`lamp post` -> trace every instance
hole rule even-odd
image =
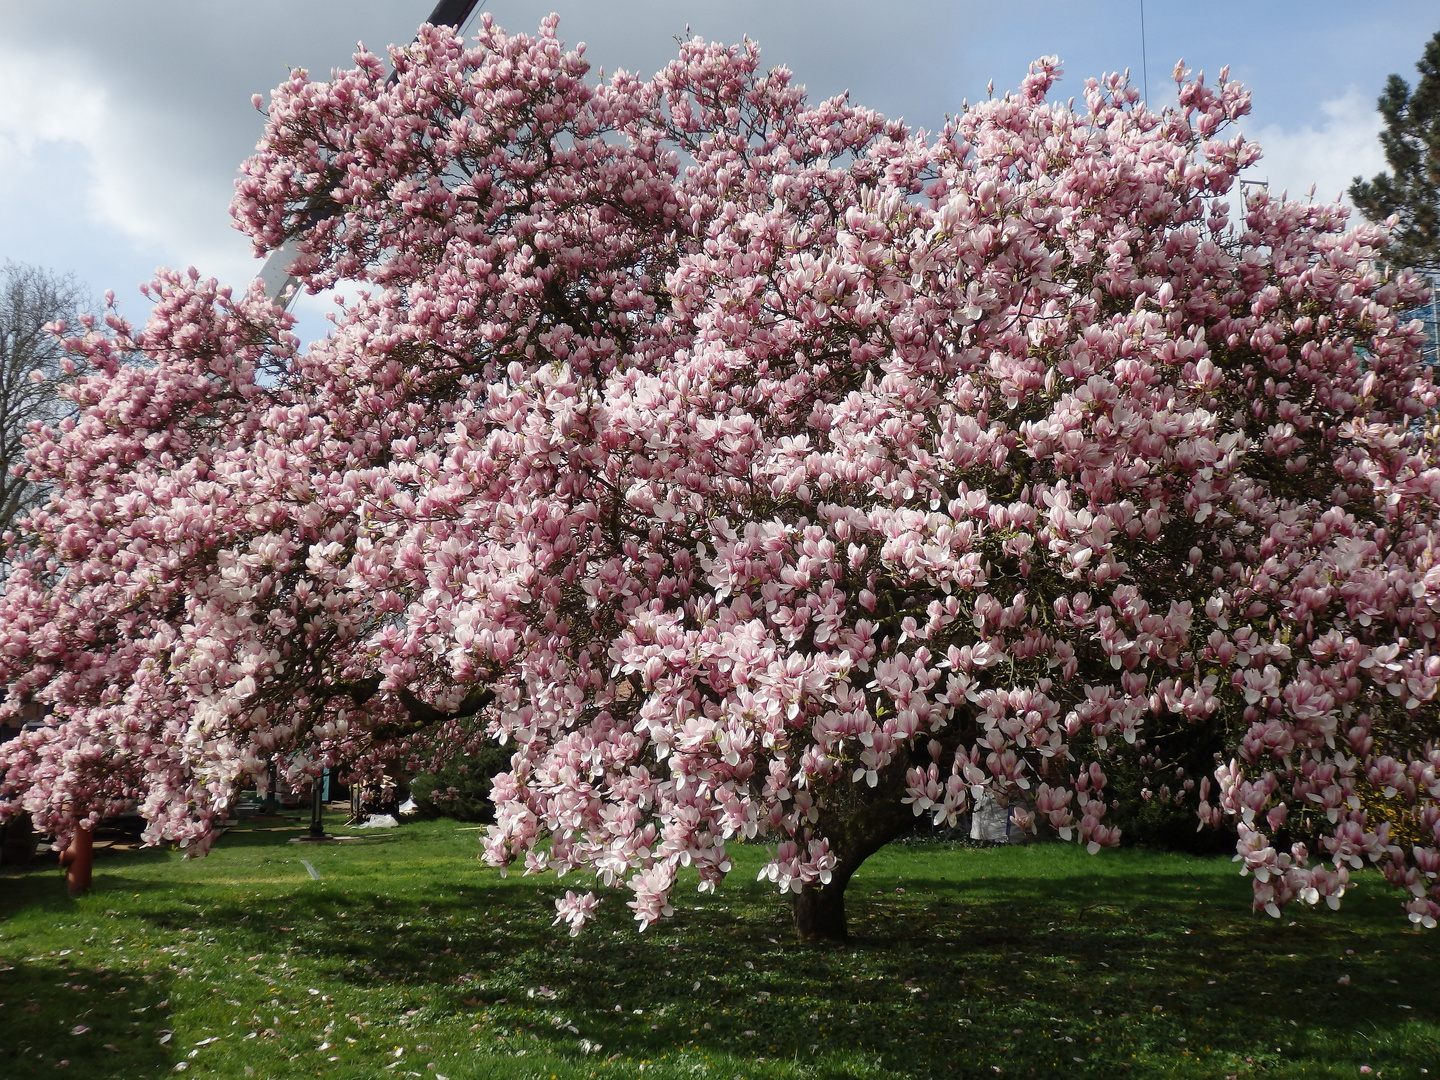
[[[270,301],[283,304],[287,309],[293,302],[298,292],[296,279],[289,271],[299,253],[300,244],[308,230],[319,221],[335,213],[333,208],[323,212],[312,209],[307,223],[270,255],[258,276]],[[435,26],[443,25],[459,31],[480,0],[439,0],[426,21]],[[391,81],[396,77],[392,71]]]
[[[265,796],[262,805],[262,813],[269,815],[278,815],[280,811],[280,805],[276,794],[278,779],[273,760],[267,767],[268,779]]]
[[[297,293],[296,280],[289,271],[299,251],[299,244],[308,228],[319,219],[313,216],[309,224],[272,253],[262,269],[259,277],[269,298],[288,307]],[[443,25],[459,31],[481,0],[439,0],[426,21],[432,25]],[[322,822],[324,771],[314,781],[312,793],[311,821],[308,833],[308,840],[319,841],[326,839]]]
[[[314,779],[312,786],[312,810],[311,821],[308,835],[311,840],[324,840],[325,836],[322,820],[323,802],[323,791],[325,779],[325,770],[322,769],[321,773]]]

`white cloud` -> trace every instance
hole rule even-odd
[[[43,54],[0,40],[0,185],[9,199],[46,181],[47,164],[62,150],[66,160],[76,163],[83,175],[65,177],[65,193],[81,203],[69,213],[139,249],[157,252],[167,261],[182,266],[193,263],[207,273],[242,282],[253,271],[246,241],[229,228],[227,187],[186,160],[184,133],[156,130],[171,118],[144,102],[120,100],[82,66],[63,54]]]
[[[1264,156],[1247,176],[1270,181],[1270,190],[1277,195],[1285,189],[1292,198],[1305,198],[1313,183],[1317,200],[1333,201],[1344,194],[1357,175],[1368,179],[1387,167],[1378,138],[1382,122],[1373,102],[1352,86],[1343,96],[1323,102],[1319,108],[1323,118],[1318,127],[1309,125],[1292,131],[1271,124],[1249,134],[1263,146]]]
[[[37,142],[79,140],[99,129],[107,108],[103,91],[83,85],[74,77],[45,64],[38,57],[1,45],[4,60],[0,64],[0,141],[0,151],[6,164],[33,154]]]

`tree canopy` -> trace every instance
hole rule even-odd
[[[1377,106],[1386,124],[1380,137],[1391,172],[1378,174],[1368,182],[1357,176],[1348,193],[1360,212],[1372,222],[1384,222],[1393,215],[1399,218],[1387,253],[1401,265],[1440,271],[1440,30],[1427,43],[1417,67],[1420,77],[1414,89],[1397,74],[1391,74]]]
[[[490,736],[514,747],[484,851],[491,865],[584,872],[598,886],[566,892],[556,918],[578,932],[608,886],[620,886],[642,927],[664,916],[684,867],[710,890],[728,873],[727,844],[762,837],[775,845],[764,874],[793,899],[802,935],[844,936],[844,883],[867,856],[922,817],[952,824],[986,793],[1011,805],[1018,822],[1097,849],[1115,844],[1104,766],[1156,721],[1220,723],[1224,762],[1196,791],[1203,820],[1235,822],[1258,908],[1338,898],[1367,859],[1405,889],[1411,919],[1434,925],[1440,810],[1436,387],[1403,311],[1424,293],[1414,275],[1377,265],[1390,236],[1335,207],[1253,196],[1234,222],[1225,197],[1259,148],[1228,131],[1250,99],[1223,71],[1213,85],[1177,67],[1178,105],[1152,112],[1120,75],[1086,82],[1078,107],[1048,99],[1061,68],[1042,58],[1014,93],[971,106],[930,137],[838,98],[812,105],[783,68],[764,73],[756,47],[688,42],[656,77],[596,80],[547,19],[537,36],[507,36],[487,18],[474,47],[436,28],[391,55],[397,77],[372,53],[322,82],[299,70],[268,101],[266,135],[238,181],[234,216],[264,252],[299,234],[303,283],[351,292],[329,336],[303,351],[259,288],[238,295],[193,275],[162,275],[143,330],[117,319],[71,344],[94,371],[68,389],[78,414],[31,440],[29,467],[54,493],[27,521],[28,545],[0,603],[0,661],[12,710],[31,698],[52,706],[55,724],[0,749],[6,804],[64,833],[126,795],[141,799],[149,833],[203,851],[240,782],[334,765],[365,776],[396,762],[434,762]]]

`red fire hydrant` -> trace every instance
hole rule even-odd
[[[83,895],[90,890],[92,879],[93,853],[93,832],[84,826],[77,826],[69,846],[59,854],[59,865],[66,870],[68,894],[73,897]]]

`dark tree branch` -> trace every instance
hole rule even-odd
[[[445,712],[419,699],[407,689],[401,688],[395,694],[407,713],[410,721],[379,725],[371,731],[372,739],[386,740],[414,734],[426,728],[449,721],[475,715],[492,702],[495,696],[494,691],[488,687],[474,689],[463,699],[455,711]],[[377,687],[380,679],[373,677]]]

